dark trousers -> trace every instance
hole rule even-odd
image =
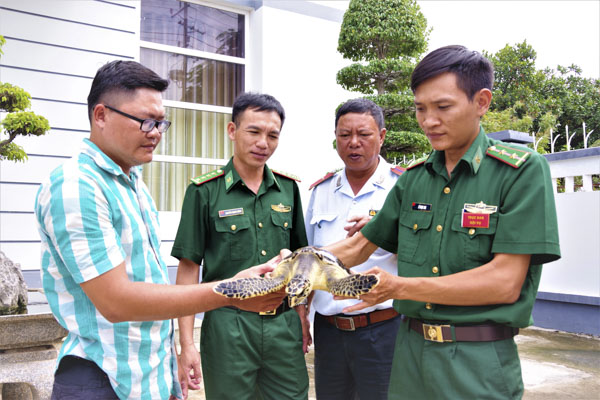
[[[61,360],[55,376],[51,400],[109,400],[118,399],[105,372],[98,367],[94,362],[75,356],[65,356]]]
[[[352,400],[356,399],[369,400],[387,400],[396,334],[402,322],[400,316],[381,322],[351,331],[343,331],[330,324],[320,314],[316,313],[314,323],[315,361],[315,383],[316,395],[319,400]]]

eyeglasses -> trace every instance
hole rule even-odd
[[[159,133],[165,133],[171,125],[171,122],[166,120],[160,120],[160,121],[153,119],[141,119],[126,113],[110,106],[104,104],[105,107],[124,116],[141,123],[140,124],[140,128],[142,131],[147,133],[152,131],[154,128],[156,126]]]

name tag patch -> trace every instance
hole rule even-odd
[[[462,228],[489,228],[489,218],[490,214],[478,213],[470,213],[463,209],[462,214]]]
[[[413,202],[412,205],[412,210],[419,211],[423,211],[430,212],[431,210],[431,204],[423,203],[419,203]]]
[[[238,215],[242,215],[245,213],[244,212],[243,208],[235,208],[233,209],[223,210],[219,210],[218,213],[220,218],[221,218]]]

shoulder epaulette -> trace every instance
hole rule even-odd
[[[391,172],[399,176],[403,174],[406,170],[407,169],[399,166],[395,166],[391,168]]]
[[[511,166],[511,167],[518,168],[527,160],[531,153],[524,149],[519,148],[515,148],[500,144],[496,144],[491,146],[487,148],[486,154],[494,158]]]
[[[424,157],[417,159],[407,166],[406,170],[409,170],[425,163],[429,156],[424,156]]]
[[[223,175],[224,175],[224,170],[220,169],[217,169],[199,176],[190,180],[190,181],[196,185],[200,185],[214,179]]]
[[[336,172],[330,172],[312,184],[310,185],[309,190],[311,190],[315,187],[324,182],[328,180],[334,176]]]
[[[272,172],[278,175],[294,180],[299,182],[301,181],[299,177],[295,175],[289,173],[271,169]]]

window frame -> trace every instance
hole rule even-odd
[[[238,64],[244,66],[244,92],[249,87],[248,83],[251,76],[249,59],[251,58],[251,52],[249,36],[250,30],[250,10],[243,7],[235,8],[224,5],[206,1],[194,0],[178,0],[180,1],[236,13],[244,16],[244,51],[245,57],[237,57],[161,44],[147,41],[139,40],[138,62],[142,49],[149,49],[223,62]],[[162,155],[154,154],[153,161],[161,162],[202,165],[226,165],[229,159],[222,159],[180,156]],[[227,107],[163,99],[163,106],[168,107],[198,111],[202,111],[227,114],[232,115],[232,107]],[[141,22],[141,3],[140,1],[139,14],[139,18]],[[138,39],[142,34],[138,32]],[[141,28],[141,24],[137,26]],[[168,131],[165,135],[169,135]]]

